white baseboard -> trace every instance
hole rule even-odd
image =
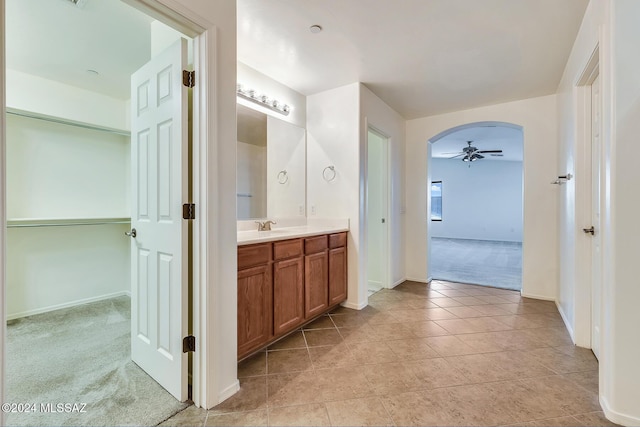
[[[561,305],[556,300],[556,306],[564,322],[566,328],[569,333],[573,343],[576,344],[576,342],[573,328],[566,315]]]
[[[403,280],[411,281],[421,283],[430,283],[432,279],[430,278],[425,279],[423,278],[415,278],[407,277],[407,278]]]
[[[383,289],[383,287],[382,282],[378,281],[369,280],[368,283],[368,289]]]
[[[10,320],[40,314],[57,310],[100,301],[122,296],[131,296],[129,291],[121,291],[118,292],[77,300],[51,306],[9,314],[7,315],[6,320]]]
[[[240,390],[239,380],[237,380],[220,392],[218,396],[218,404],[221,403],[232,396]]]
[[[392,289],[399,285],[407,280],[408,279],[403,278],[391,284],[390,289]]]
[[[612,410],[606,398],[601,395],[599,398],[600,404],[603,410],[605,417],[609,420],[617,424],[625,426],[640,426],[640,418],[638,417],[631,416],[627,414],[622,414]]]
[[[521,296],[524,297],[534,299],[556,302],[556,298],[547,296],[532,294],[521,291]]]
[[[356,304],[346,301],[340,305],[344,306],[343,307],[356,310],[361,310],[367,306],[368,304],[366,301],[360,302]]]

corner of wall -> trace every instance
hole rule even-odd
[[[556,300],[555,302],[558,310],[564,323],[566,328],[569,333],[573,343],[576,344],[576,341],[572,323],[566,314],[561,304]]]
[[[640,426],[640,418],[634,417],[627,414],[617,412],[611,408],[611,406],[608,400],[604,395],[600,394],[599,399],[600,406],[602,407],[605,416],[608,420],[620,425],[625,426]]]

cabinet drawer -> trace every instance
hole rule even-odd
[[[271,259],[271,243],[265,243],[263,244],[251,245],[238,247],[238,257],[237,261],[239,269],[255,266],[268,264]]]
[[[321,252],[327,249],[327,236],[323,234],[322,236],[318,236],[305,239],[305,254],[309,255],[310,254]]]
[[[273,243],[274,256],[274,260],[284,259],[293,257],[302,256],[303,252],[303,239],[294,239],[296,240],[279,241]]]
[[[331,249],[346,246],[346,237],[347,233],[345,232],[341,232],[343,233],[338,233],[329,235],[329,246]]]

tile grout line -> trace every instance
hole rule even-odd
[[[544,367],[550,370],[551,374],[539,376],[529,376],[506,379],[484,382],[476,382],[470,381],[464,374],[467,384],[444,387],[434,387],[422,386],[415,389],[425,391],[443,388],[459,387],[476,384],[485,384],[505,382],[517,382],[521,384],[529,380],[533,379],[549,377],[561,377],[576,385],[578,389],[589,391],[586,387],[582,386],[567,376],[573,373],[593,371],[592,369],[588,369],[563,373],[554,371],[553,369],[549,368],[543,363],[536,360],[532,359],[535,365]],[[554,326],[536,326],[532,328],[521,328],[517,329],[505,324],[509,328],[504,330],[497,330],[477,331],[460,334],[455,334],[444,328],[443,329],[450,334],[444,336],[454,336],[459,342],[467,343],[459,338],[460,335],[465,336],[472,336],[472,335],[500,333],[505,332],[515,333],[541,329],[554,329]],[[501,315],[488,315],[469,318],[464,317],[460,317],[451,312],[445,307],[439,307],[455,316],[450,320],[464,320],[464,323],[473,323],[471,319],[478,319],[496,317]],[[528,352],[532,349],[495,349],[492,351],[486,352],[474,352],[473,355],[485,354],[502,353]],[[381,300],[389,302],[390,306],[395,306],[396,302],[399,311],[401,305],[405,304],[409,300],[408,295],[403,295],[403,298]],[[382,400],[384,393],[379,394],[375,393],[370,397],[375,397],[382,406],[390,420],[395,424],[395,421]],[[328,330],[332,329],[337,331],[342,340],[346,341],[341,329],[337,325],[333,316],[328,314],[330,320],[333,325],[333,328],[322,328]],[[309,346],[305,331],[301,327],[300,330],[303,334],[303,338],[309,359],[311,359],[310,354],[311,347]],[[560,347],[566,347],[566,345],[557,346],[553,346],[541,340],[540,344],[547,344],[542,347],[535,347],[535,349],[540,349]],[[434,348],[427,344],[439,357],[446,361],[448,358],[457,356],[444,356]],[[323,399],[322,404],[324,405],[325,411],[330,422],[331,420],[326,402],[331,401]],[[319,371],[311,360],[310,360],[313,373]],[[516,313],[510,313],[502,316],[520,316],[524,313],[520,314]],[[380,312],[386,312],[390,314],[395,310],[393,308],[389,310],[377,310]],[[365,376],[366,382],[370,389],[373,383]],[[438,320],[449,320],[447,319],[439,319],[435,320],[428,320],[439,326]],[[416,338],[429,338],[432,336],[420,337],[413,333],[411,334]],[[267,409],[267,421],[270,426],[271,421],[269,417],[269,412]],[[567,413],[565,416],[576,418],[575,414]],[[520,305],[524,303],[510,302],[504,304],[516,304]],[[370,367],[379,363],[363,364],[362,366],[369,365]],[[547,313],[526,313],[527,314],[541,315]],[[205,425],[210,414],[208,411],[205,420]],[[364,323],[372,328],[376,325],[371,325],[367,322]],[[401,325],[410,322],[398,322],[398,325]],[[497,304],[489,303],[481,305],[499,305]],[[572,357],[570,354],[563,354],[563,356]],[[268,361],[266,358],[265,361],[268,371]],[[445,296],[444,298],[453,299],[454,297]],[[388,339],[383,340],[389,346]],[[298,405],[286,405],[283,407],[294,406]],[[474,307],[465,305],[460,307]],[[348,350],[349,348],[348,343],[345,343]],[[268,399],[268,387],[267,389],[267,401]],[[599,411],[591,411],[590,413],[594,413]],[[418,363],[421,361],[410,361]],[[560,326],[555,329],[562,329]],[[265,356],[268,357],[268,350]],[[267,403],[267,408],[271,407]],[[428,297],[423,299],[429,300]]]

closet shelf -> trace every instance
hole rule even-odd
[[[11,219],[7,220],[7,228],[45,227],[70,226],[106,225],[111,224],[129,224],[132,220],[127,217],[110,217],[106,218],[25,218]]]

